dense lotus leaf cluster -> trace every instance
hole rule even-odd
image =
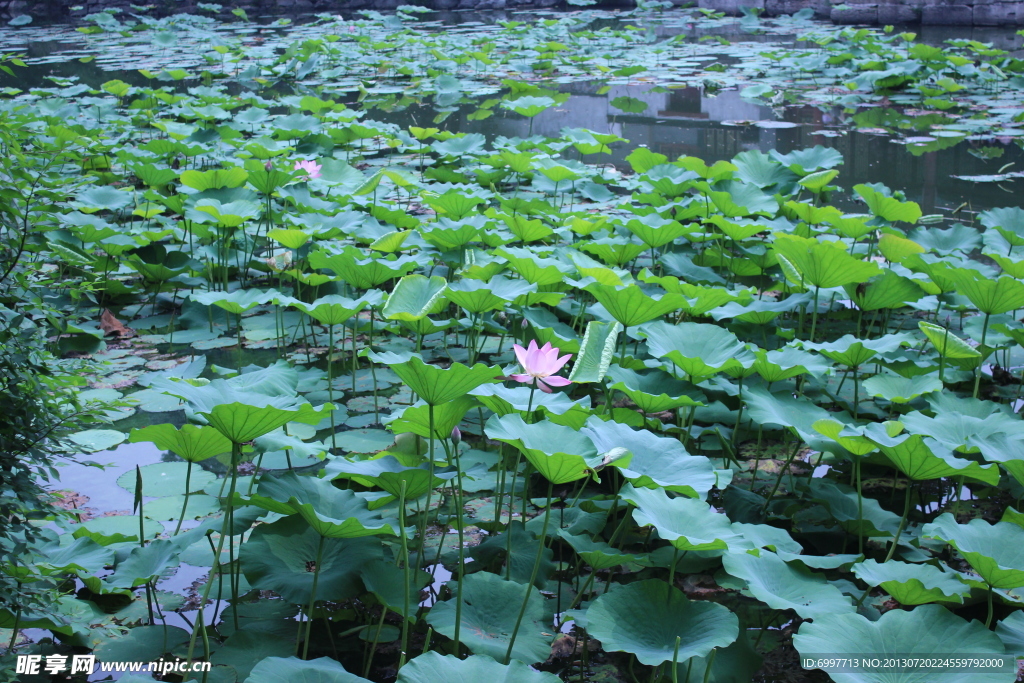
[[[66,320],[54,344],[93,363],[91,400],[105,404],[112,425],[72,437],[85,453],[143,440],[169,452],[168,461],[133,470],[117,481],[135,496],[135,511],[49,529],[50,545],[19,580],[68,575],[82,583],[48,614],[0,612],[0,627],[50,629],[68,646],[90,648],[102,662],[176,657],[213,662],[207,681],[555,681],[607,666],[648,680],[753,680],[766,652],[1013,655],[1022,641],[1024,516],[1012,504],[1024,494],[1024,424],[1020,418],[1024,333],[1024,208],[927,216],[898,190],[872,183],[839,192],[844,157],[824,146],[712,161],[634,148],[619,169],[601,161],[622,138],[577,127],[554,137],[489,137],[443,130],[446,108],[470,96],[530,118],[566,99],[558,85],[602,70],[615,78],[675,78],[683,61],[704,79],[726,77],[687,55],[704,44],[653,40],[641,29],[585,29],[594,15],[418,31],[406,13],[351,22],[327,18],[295,29],[284,55],[251,40],[255,26],[179,18],[162,22],[94,18],[91,41],[121,36],[125,53],[148,41],[169,50],[199,27],[218,55],[187,67],[206,69],[208,83],[184,89],[106,81],[99,90],[69,83],[8,94],[1,107],[23,132],[26,153],[48,160],[37,181],[65,195],[44,208],[29,237],[32,286],[63,308]],[[770,24],[748,16],[745,26],[825,33],[816,77],[856,80],[857,98],[904,85],[933,100],[953,102],[950,71],[973,83],[997,79],[1019,97],[1015,60],[968,43],[935,53],[903,36],[824,29],[798,17]],[[431,96],[440,112],[432,128],[369,120],[367,102]],[[160,590],[162,578],[182,565],[201,568],[201,584],[187,598]],[[945,681],[1013,681],[1016,671],[955,673]],[[771,52],[765,62],[802,70],[809,55]],[[988,61],[970,71],[955,55],[973,50]],[[668,13],[707,28],[718,18]],[[865,63],[877,60],[914,59],[917,67]],[[32,206],[30,186],[9,191]]]

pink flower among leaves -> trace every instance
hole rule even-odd
[[[522,383],[532,385],[536,381],[536,386],[546,393],[551,393],[551,387],[567,386],[571,383],[568,379],[555,375],[568,361],[572,354],[568,354],[559,357],[559,349],[547,343],[542,347],[538,347],[535,340],[531,340],[529,346],[525,349],[516,343],[513,347],[516,355],[526,374],[511,374],[512,379]]]
[[[293,170],[300,170],[305,171],[307,180],[317,178],[321,176],[321,172],[322,165],[318,164],[314,161],[310,160],[300,160],[295,163]]]

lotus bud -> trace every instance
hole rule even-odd
[[[270,172],[273,168],[273,165],[271,161],[267,159],[264,166],[266,171]]]
[[[526,329],[529,327],[529,323],[527,319],[523,318],[521,322],[521,327],[522,329]]]
[[[458,446],[461,442],[462,439],[461,432],[457,426],[452,429],[450,439],[454,445]]]

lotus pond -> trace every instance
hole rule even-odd
[[[94,14],[78,29],[16,21],[3,31],[0,317],[5,329],[46,324],[52,353],[75,366],[76,400],[104,418],[64,440],[79,455],[50,482],[67,513],[35,521],[42,539],[3,560],[4,575],[21,586],[49,586],[50,603],[0,602],[4,657],[94,655],[99,662],[210,661],[209,672],[155,679],[261,683],[284,681],[512,682],[1013,681],[1024,646],[1024,400],[1024,216],[1016,189],[1024,130],[1024,63],[1018,35],[922,40],[912,32],[825,26],[805,16],[735,18],[647,3],[629,12],[590,10],[443,21],[414,7],[305,21],[220,21],[200,2],[200,14],[154,19],[137,12]],[[950,673],[802,670],[800,657],[889,655],[1006,658],[1004,668]],[[44,668],[17,681],[87,680]]]

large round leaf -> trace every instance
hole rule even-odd
[[[932,523],[925,526],[922,531],[922,536],[942,539],[957,549],[986,582],[995,588],[1010,589],[1024,586],[1024,529],[1010,522],[1002,522],[992,525],[980,519],[973,519],[967,524],[958,524],[951,513],[944,513]]]
[[[249,677],[245,679],[245,683],[362,683],[368,680],[348,672],[338,661],[324,657],[307,661],[292,657],[277,657],[271,656],[260,660],[252,669]]]
[[[140,467],[143,493],[146,496],[159,497],[185,493],[185,485],[187,472],[189,464],[181,462],[160,462]],[[189,493],[202,491],[218,479],[215,475],[198,467],[193,466],[189,480]],[[118,485],[134,494],[136,487],[136,473],[133,469],[119,476],[117,480]]]
[[[821,654],[830,658],[897,655],[947,658],[959,655],[984,656],[988,655],[1005,656],[1003,644],[998,637],[977,621],[966,621],[938,605],[923,605],[910,611],[890,610],[873,622],[856,613],[836,614],[823,613],[811,622],[805,622],[792,640],[802,658]],[[940,680],[944,683],[1010,683],[1016,679],[1015,667],[1012,672],[991,673],[974,670],[934,672],[922,671],[905,673],[887,672],[829,673],[835,683],[930,683]]]
[[[150,441],[163,450],[170,450],[186,461],[197,462],[231,451],[231,443],[226,437],[213,427],[184,424],[179,429],[168,423],[164,423],[133,430],[129,437],[130,442]]]
[[[488,437],[514,446],[520,450],[533,467],[553,484],[562,484],[587,477],[602,464],[592,441],[576,430],[547,420],[531,424],[526,423],[518,413],[501,417],[496,415],[489,418],[484,429]]]
[[[755,359],[753,353],[733,334],[724,328],[709,324],[687,323],[673,325],[661,320],[644,325],[639,333],[646,337],[650,353],[657,358],[667,358],[691,378],[704,378],[715,374],[720,371],[739,370],[750,367]]]
[[[252,631],[239,630],[232,634],[213,654],[209,660],[215,664],[229,666],[235,669],[239,679],[247,677],[255,664],[266,657],[285,657],[294,651],[294,643],[289,639],[268,637],[263,633]]]
[[[775,554],[761,550],[759,557],[744,552],[723,555],[723,564],[728,574],[746,581],[751,594],[771,607],[780,610],[791,609],[804,618],[809,618],[855,611],[850,599],[837,588],[827,583],[822,576],[801,570],[786,562]]]
[[[239,555],[241,568],[251,585],[260,589],[274,591],[287,601],[300,604],[308,604],[313,583],[315,563],[320,535],[296,515],[268,524],[261,524],[254,529],[248,541],[242,545]],[[382,558],[382,547],[378,541],[366,538],[348,539],[325,538],[316,600],[340,600],[351,598],[361,590],[360,571],[365,562]]]
[[[963,603],[963,596],[970,594],[970,586],[957,578],[957,573],[945,572],[934,566],[926,564],[913,564],[892,560],[881,563],[874,560],[867,560],[853,566],[852,570],[858,578],[871,586],[879,586],[900,603],[906,605],[915,605],[936,602],[948,602]]]
[[[497,382],[502,374],[500,368],[487,366],[481,363],[470,367],[460,363],[453,363],[445,369],[426,363],[418,354],[368,353],[369,358],[375,362],[389,366],[409,388],[426,402],[435,405],[448,402],[464,395],[481,384]]]
[[[155,661],[178,646],[188,641],[189,633],[180,627],[162,626],[139,626],[132,629],[126,634],[106,641],[95,650],[96,658],[103,662]]]
[[[460,659],[452,655],[443,656],[436,652],[427,652],[411,661],[399,671],[398,683],[556,683],[561,680],[553,674],[534,670],[522,662],[514,659],[508,665],[502,664],[490,657],[483,655],[473,655],[465,659]]]
[[[632,454],[632,458],[616,463],[625,478],[629,480],[636,486],[647,488],[660,488],[692,497],[704,499],[711,488],[720,485],[712,463],[707,457],[690,455],[677,439],[660,437],[647,430],[634,430],[630,426],[612,421],[605,421],[591,415],[581,432],[590,438],[599,452],[607,453],[617,448],[624,448]]]
[[[461,582],[448,584],[456,590],[463,591],[463,604],[461,616],[461,641],[473,652],[504,660],[515,624],[527,587],[517,582],[507,581],[495,574],[481,572],[466,576]],[[531,585],[527,609],[512,652],[512,658],[531,664],[544,661],[549,657],[552,637],[549,611],[540,593]],[[427,622],[438,632],[453,639],[456,625],[456,605],[454,600],[435,603],[427,616]]]
[[[714,550],[727,549],[731,544],[743,541],[743,537],[734,530],[728,517],[712,510],[707,503],[691,498],[680,497],[672,498],[662,489],[635,488],[631,483],[622,487],[621,498],[636,506],[633,516],[637,524],[654,526],[659,536],[681,550]]]
[[[320,535],[335,538],[350,538],[380,534],[398,535],[396,518],[382,518],[380,513],[369,510],[366,500],[351,490],[338,489],[330,481],[311,476],[299,475],[292,470],[276,476],[264,476],[260,481],[257,491],[247,502],[268,510],[288,515],[298,514]]]
[[[716,647],[725,647],[735,641],[739,632],[738,617],[723,605],[704,601],[691,601],[679,590],[660,580],[649,579],[620,586],[596,599],[587,611],[588,633],[600,640],[605,650],[633,653],[641,663],[654,666],[673,659],[678,638],[678,660],[706,656]]]
[[[68,438],[83,449],[84,452],[90,453],[110,449],[124,441],[128,437],[123,433],[117,430],[101,429],[91,429],[72,434]]]

